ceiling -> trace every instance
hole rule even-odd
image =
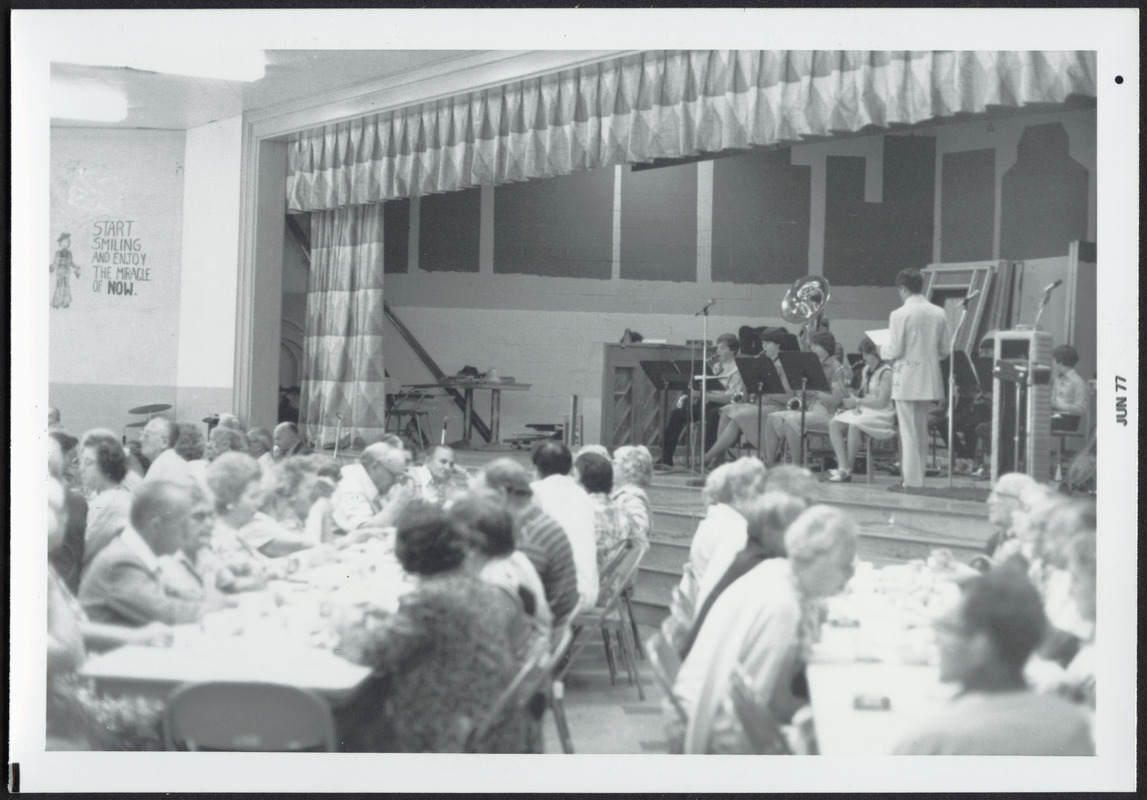
[[[481,51],[461,50],[266,50],[266,77],[254,82],[240,82],[170,75],[117,67],[102,67],[55,63],[51,64],[51,80],[75,83],[91,83],[121,88],[125,91],[128,104],[128,116],[118,123],[97,123],[67,120],[52,120],[53,125],[64,127],[100,127],[166,129],[187,129],[230,117],[393,77],[412,71],[473,55]]]

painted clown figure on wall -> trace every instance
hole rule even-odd
[[[74,271],[75,278],[80,279],[80,267],[73,262],[72,255],[70,251],[70,233],[62,233],[58,238],[57,243],[59,247],[50,266],[50,272],[55,273],[56,277],[55,287],[52,295],[51,304],[52,308],[66,308],[71,304],[70,273]]]

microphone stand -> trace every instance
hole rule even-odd
[[[948,387],[948,448],[949,452],[948,477],[948,485],[949,489],[953,488],[955,457],[954,424],[954,398],[956,366],[956,342],[961,330],[968,311],[968,301],[972,298],[966,297],[961,303],[961,309],[960,316],[951,337],[950,344],[950,359]]]
[[[706,470],[704,454],[704,447],[706,432],[706,396],[708,379],[707,370],[708,357],[707,352],[707,327],[709,308],[716,302],[711,300],[699,311],[694,316],[701,316],[703,323],[702,348],[702,369],[700,377],[701,385],[700,411],[701,415],[701,438],[702,450],[700,479],[690,479],[689,485],[704,485],[706,474]],[[689,408],[691,414],[693,409],[692,397],[690,397]],[[691,388],[693,375],[689,383]]]

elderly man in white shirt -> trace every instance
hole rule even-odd
[[[357,538],[367,532],[395,526],[400,515],[419,493],[406,474],[406,459],[402,449],[386,442],[378,442],[365,448],[358,463],[342,467],[339,483],[331,497],[332,517],[337,528]]]
[[[150,420],[142,431],[140,439],[141,453],[151,461],[143,483],[162,481],[183,484],[194,484],[198,483],[188,462],[173,449],[178,439],[179,426],[167,418],[157,417]]]
[[[531,485],[535,500],[545,513],[556,521],[565,531],[571,546],[577,578],[578,591],[583,609],[596,604],[599,588],[599,577],[596,560],[595,521],[594,506],[589,496],[570,474],[573,464],[572,455],[567,445],[555,440],[545,440],[535,448],[532,459],[539,476]]]

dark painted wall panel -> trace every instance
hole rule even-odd
[[[1089,172],[1069,155],[1069,136],[1061,122],[1027,127],[1019,140],[1016,164],[1004,174],[1002,181],[1000,256],[1004,259],[1033,259],[1067,254],[1070,241],[1087,239],[1088,194]]]
[[[384,274],[406,273],[408,268],[410,209],[410,199],[405,198],[386,202],[383,209],[384,219]]]
[[[712,264],[712,280],[742,283],[787,283],[808,272],[811,181],[811,167],[791,165],[791,150],[787,148],[714,160]]]
[[[697,211],[697,167],[693,164],[634,172],[625,169],[622,179],[620,250],[620,274],[623,279],[647,280],[696,281]]]
[[[433,271],[479,272],[480,214],[480,189],[474,188],[453,192],[425,196],[420,199],[419,248],[419,266],[422,270]]]
[[[942,158],[941,195],[941,262],[958,263],[992,258],[995,205],[995,149],[988,148],[972,151],[945,153]]]
[[[826,209],[824,275],[834,284],[856,286],[890,285],[898,271],[907,267],[921,268],[932,261],[933,216],[935,180],[935,139],[923,136],[885,136],[883,143],[883,203],[864,202],[865,161],[863,157],[845,157],[829,156],[826,160]]]
[[[494,272],[528,274],[555,277],[610,279],[612,271],[612,217],[614,170],[610,167],[551,178],[498,186],[494,193]]]

